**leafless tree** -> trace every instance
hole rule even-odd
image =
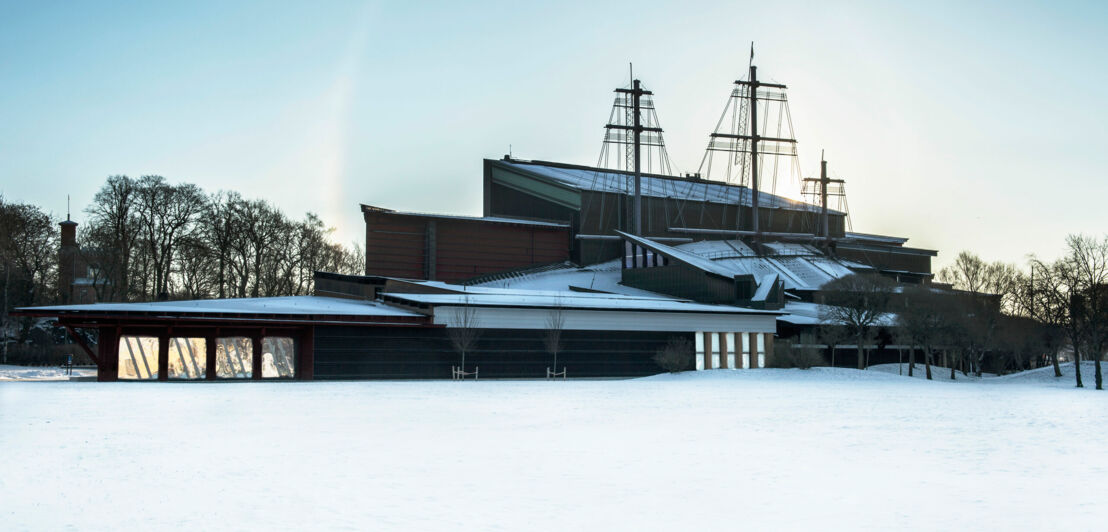
[[[926,378],[931,381],[934,355],[936,348],[949,344],[958,314],[962,311],[954,297],[927,286],[918,285],[907,288],[904,292],[903,307],[897,309],[898,323],[904,335],[911,340],[912,345],[917,346],[923,351],[925,359]]]
[[[1084,235],[1068,235],[1067,240],[1067,254],[1056,263],[1056,273],[1062,277],[1062,283],[1068,288],[1069,318],[1073,333],[1075,360],[1076,386],[1083,387],[1080,371],[1081,350],[1077,346],[1084,341],[1084,350],[1095,362],[1095,385],[1098,390],[1103,389],[1101,359],[1108,337],[1108,264],[1108,236],[1099,239]]]
[[[466,353],[472,349],[480,335],[480,320],[476,309],[471,303],[468,294],[464,298],[461,306],[453,307],[453,325],[447,328],[447,333],[453,347],[461,356],[461,370],[465,372]]]
[[[3,306],[0,310],[0,340],[3,344],[3,358],[7,358],[7,346],[14,322],[9,318],[9,311],[14,307],[40,304],[56,300],[57,272],[57,239],[53,221],[49,214],[30,204],[6,202],[0,195],[0,265],[3,269],[3,274],[0,278],[3,282]],[[30,322],[25,320],[17,336],[22,340],[29,331]]]
[[[553,373],[558,374],[557,359],[558,352],[563,348],[563,333],[565,326],[566,317],[564,308],[559,301],[548,312],[545,322],[545,328],[543,338],[544,347],[547,353],[552,355],[553,359]]]
[[[870,339],[883,318],[887,315],[892,288],[892,282],[878,275],[854,274],[828,282],[821,289],[824,303],[821,307],[820,316],[822,323],[832,325],[842,325],[855,340],[857,349],[857,369],[865,369],[864,344]]]
[[[1041,325],[1040,331],[1043,336],[1043,345],[1051,359],[1055,377],[1063,377],[1058,361],[1059,353],[1063,345],[1067,328],[1069,307],[1064,278],[1054,266],[1032,257],[1029,266],[1030,273],[1025,283],[1020,284],[1025,287],[1024,294],[1021,298],[1027,316]]]
[[[85,210],[90,217],[88,225],[84,232],[81,246],[87,261],[97,263],[97,274],[100,278],[94,279],[94,287],[97,291],[97,299],[103,301],[127,301],[131,295],[131,262],[137,247],[139,228],[137,205],[136,181],[124,175],[109,176]]]

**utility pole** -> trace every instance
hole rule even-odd
[[[632,232],[636,235],[642,235],[641,163],[641,133],[646,132],[654,132],[661,133],[663,129],[656,127],[643,127],[641,119],[641,97],[645,95],[652,95],[651,91],[642,89],[640,80],[634,78],[631,89],[615,89],[616,93],[628,94],[631,98],[633,121],[632,125],[609,124],[605,128],[627,130],[632,131],[634,160],[633,164],[634,188],[634,194],[632,208]]]

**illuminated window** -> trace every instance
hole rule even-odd
[[[206,372],[206,342],[204,338],[173,337],[169,339],[168,352],[168,379],[204,379]]]
[[[292,338],[286,337],[265,337],[262,344],[262,378],[292,378],[295,374],[295,344]]]
[[[159,342],[157,337],[145,336],[122,336],[119,341],[119,355],[118,378],[128,380],[152,380],[158,377],[158,358]]]
[[[253,350],[252,340],[247,337],[224,337],[216,339],[216,374],[218,378],[252,378]]]

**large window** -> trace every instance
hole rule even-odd
[[[295,344],[292,338],[286,337],[265,337],[262,344],[262,378],[293,378],[295,374]]]
[[[206,350],[206,342],[204,338],[173,337],[169,339],[168,352],[168,379],[204,379],[207,365]]]
[[[159,341],[157,337],[147,336],[121,336],[119,342],[119,353],[118,378],[129,380],[152,380],[158,378],[158,359]]]
[[[223,337],[216,340],[216,374],[218,378],[252,378],[253,350],[253,341],[247,337]]]

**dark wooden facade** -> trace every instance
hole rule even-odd
[[[119,379],[120,339],[125,336],[145,336],[158,338],[159,342],[157,381],[169,380],[168,339],[176,337],[205,339],[206,380],[216,380],[216,339],[223,337],[245,337],[250,339],[253,349],[251,379],[262,380],[262,340],[268,337],[292,338],[295,345],[295,379],[300,380],[314,380],[316,366],[314,354],[316,328],[322,323],[343,323],[347,329],[389,327],[393,329],[408,328],[439,328],[431,325],[427,317],[279,315],[267,316],[249,315],[169,316],[162,312],[120,314],[88,312],[68,314],[24,312],[26,316],[57,316],[59,325],[66,328],[74,340],[98,366],[97,381],[115,381]],[[96,342],[92,345],[85,342],[82,331],[95,331]]]
[[[527,165],[486,159],[484,163],[484,216],[533,217],[567,220],[571,227],[572,234],[614,236],[616,230],[629,231],[631,227],[629,216],[631,195],[597,191],[568,185],[527,170]],[[643,237],[690,238],[697,240],[735,238],[731,235],[694,234],[672,229],[745,230],[752,227],[752,208],[706,198],[687,198],[644,196],[642,200],[643,218]],[[762,207],[759,212],[760,227],[766,232],[811,233],[816,226],[817,214],[812,210]],[[622,244],[616,240],[576,239],[573,243],[572,260],[583,265],[606,261],[621,255]],[[832,237],[843,237],[845,227],[845,216],[837,213],[829,216]],[[536,164],[576,170],[594,170],[587,167],[544,162]],[[651,178],[676,181],[678,187],[693,180],[656,175]]]
[[[315,331],[315,379],[379,379],[450,378],[451,367],[461,364],[460,354],[452,347],[444,328],[366,328],[339,326],[318,326]],[[658,374],[661,370],[651,357],[671,339],[681,337],[693,341],[693,333],[626,331],[584,331],[568,330],[562,332],[563,349],[558,353],[558,367],[568,369],[569,377],[630,377]],[[484,329],[474,347],[466,355],[466,368],[470,371],[479,366],[481,378],[544,378],[546,369],[553,366],[553,356],[544,350],[543,330],[503,329]]]
[[[363,212],[366,224],[366,275],[455,282],[483,275],[540,264],[563,262],[570,259],[570,237],[568,224],[532,223],[527,221],[489,220],[474,218],[401,213],[363,205]]]

